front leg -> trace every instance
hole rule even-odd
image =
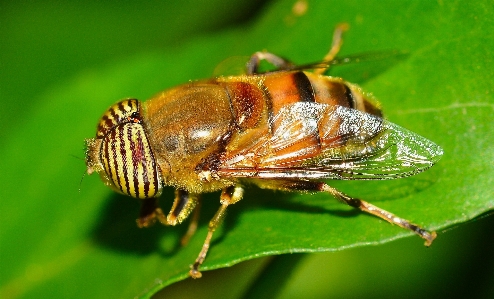
[[[149,227],[154,224],[157,220],[162,223],[166,225],[167,224],[166,217],[161,209],[158,204],[158,198],[147,198],[142,200],[139,216],[140,217],[136,220],[138,228]]]
[[[167,224],[174,225],[182,223],[189,215],[199,202],[199,194],[190,193],[187,191],[178,188],[175,192],[175,197],[173,205],[166,219]]]
[[[193,215],[186,233],[182,237],[180,242],[182,246],[187,245],[191,237],[195,234],[197,227],[199,219],[200,209],[200,198],[199,194],[193,194],[181,189],[177,189],[175,193],[175,199],[172,207],[167,217],[167,224],[174,225],[182,223],[194,209]]]
[[[175,193],[175,197],[173,205],[167,217],[165,216],[158,204],[158,198],[147,198],[142,201],[140,214],[137,220],[137,224],[140,228],[144,227],[148,227],[155,223],[157,220],[164,225],[174,225],[182,223],[185,220],[200,201],[199,195],[187,192],[186,190],[177,189]],[[199,215],[199,209],[197,209],[186,233],[181,242],[184,246],[194,233],[197,226]]]

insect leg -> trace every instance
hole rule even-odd
[[[283,184],[282,188],[288,190],[311,191],[315,191],[328,192],[340,201],[350,206],[371,214],[398,226],[411,231],[418,235],[425,240],[425,245],[429,247],[437,235],[435,232],[430,232],[417,225],[412,223],[389,212],[360,199],[353,198],[330,186],[322,182],[298,181],[289,182]]]
[[[235,203],[242,199],[243,195],[243,188],[240,186],[231,186],[223,189],[220,199],[221,206],[216,213],[209,223],[208,232],[202,248],[197,258],[189,271],[189,275],[193,278],[200,278],[202,275],[199,269],[200,265],[204,262],[208,251],[213,234],[216,229],[220,224],[225,215],[227,207],[231,204]]]
[[[167,224],[171,225],[175,225],[184,221],[192,211],[200,199],[198,194],[190,193],[187,191],[181,189],[177,189],[175,193],[175,197],[174,202],[170,211],[166,219]]]
[[[158,205],[158,198],[147,198],[142,200],[140,213],[138,219],[136,220],[138,227],[142,228],[144,227],[148,227],[155,223],[156,219],[162,223],[166,225],[167,223],[166,218],[162,210]]]
[[[289,69],[294,66],[291,62],[274,54],[267,52],[257,52],[252,55],[247,64],[247,68],[246,73],[247,75],[258,74],[259,65],[262,60],[266,60],[273,65],[279,70],[285,70]]]
[[[331,48],[329,52],[327,53],[323,59],[323,61],[330,61],[334,59],[339,51],[343,43],[343,39],[342,38],[343,32],[348,30],[350,26],[346,23],[342,23],[337,25],[333,34],[333,39]],[[329,64],[327,67],[323,68],[319,68],[314,70],[314,73],[317,74],[321,75],[327,71],[329,67]]]
[[[199,217],[200,215],[201,203],[200,199],[199,199],[193,213],[192,218],[189,224],[186,234],[182,237],[180,242],[182,246],[186,246],[188,243],[190,239],[195,233],[197,229]]]
[[[142,201],[140,213],[137,223],[138,227],[149,227],[157,220],[164,225],[175,225],[184,221],[194,208],[199,201],[199,194],[191,194],[187,191],[178,189],[175,193],[175,199],[172,207],[167,217],[165,216],[158,204],[158,198],[147,198]],[[186,235],[192,236],[194,229],[190,228]],[[193,223],[190,224],[193,227]],[[198,215],[194,217],[195,219]]]

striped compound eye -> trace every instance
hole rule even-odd
[[[87,149],[86,154],[87,173],[98,172],[106,184],[121,193],[140,199],[158,197],[162,190],[160,173],[142,123],[140,115],[140,104],[138,100],[128,99],[111,106],[102,117],[98,125],[97,138],[86,140]]]

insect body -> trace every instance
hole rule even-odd
[[[383,119],[378,105],[357,86],[336,78],[321,75],[340,46],[341,29],[337,29],[332,49],[326,58],[325,68],[310,72],[299,69],[287,61],[269,53],[257,53],[252,56],[246,75],[192,82],[166,91],[143,103],[133,99],[124,100],[110,107],[99,121],[96,138],[86,140],[87,145],[86,160],[88,173],[98,172],[107,186],[119,192],[142,200],[141,212],[137,222],[140,227],[149,226],[157,220],[166,225],[174,225],[186,219],[200,200],[200,193],[222,190],[219,210],[211,221],[204,245],[190,272],[193,278],[201,277],[199,267],[205,259],[213,233],[223,217],[228,206],[240,200],[243,195],[242,183],[253,183],[263,188],[291,191],[328,192],[342,202],[410,230],[422,237],[429,246],[437,235],[362,200],[350,197],[324,183],[322,179],[390,179],[409,176],[431,167],[442,155],[442,149],[430,141]],[[168,216],[164,215],[157,202],[164,185],[174,186],[177,190],[173,206]],[[259,61],[264,59],[277,66],[279,70],[266,73],[258,73]],[[197,221],[195,216],[184,241],[192,235]]]

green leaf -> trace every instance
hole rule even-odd
[[[494,143],[491,127],[494,107],[492,82],[493,36],[492,6],[487,4],[449,3],[422,1],[310,1],[305,12],[299,15],[293,11],[294,1],[280,1],[265,8],[253,23],[212,34],[199,35],[180,46],[146,52],[84,71],[42,95],[30,107],[31,113],[9,129],[0,148],[2,176],[2,218],[0,234],[1,257],[0,298],[57,297],[149,297],[162,288],[185,278],[202,245],[207,229],[207,223],[219,206],[219,193],[205,194],[199,229],[186,248],[177,245],[187,226],[138,229],[135,225],[139,205],[137,201],[112,193],[95,176],[80,178],[85,169],[84,162],[72,156],[83,157],[83,139],[94,136],[96,122],[109,105],[124,97],[148,98],[164,89],[190,80],[209,77],[218,63],[231,56],[247,55],[263,48],[299,63],[318,61],[328,49],[336,23],[348,22],[352,28],[347,32],[341,55],[398,49],[409,53],[404,59],[361,63],[332,69],[331,74],[358,84],[378,98],[386,115],[391,121],[422,135],[442,146],[445,152],[443,159],[431,169],[414,177],[386,182],[330,182],[333,186],[430,229],[440,231],[493,209]],[[215,234],[210,252],[202,268],[204,276],[210,275],[209,270],[231,266],[245,260],[284,253],[338,251],[343,249],[383,243],[412,234],[340,204],[326,194],[288,194],[252,188],[247,189],[244,199],[231,207],[222,226]],[[237,274],[223,277],[230,297],[240,297],[251,281]],[[160,201],[164,210],[170,208],[174,190],[168,188]],[[414,252],[422,250],[421,239],[414,237],[409,245]],[[321,272],[331,271],[331,263],[317,269]],[[255,269],[261,269],[266,265],[260,260]]]

